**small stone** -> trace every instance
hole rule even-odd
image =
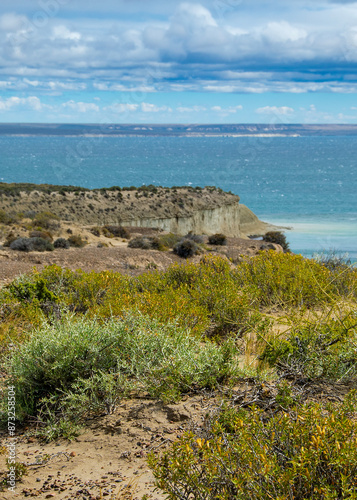
[[[76,456],[76,452],[74,451],[73,450],[70,454],[70,457],[75,457]]]

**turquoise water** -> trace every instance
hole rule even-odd
[[[215,185],[239,195],[242,202],[254,211],[262,220],[293,228],[286,233],[292,250],[306,255],[332,249],[357,259],[357,159],[357,137],[313,137],[239,138],[219,137],[215,138],[167,137],[2,137],[0,139],[0,180],[4,182],[24,182],[79,185],[90,188],[103,187],[115,185],[124,186],[151,184],[167,186],[191,185],[196,186]]]

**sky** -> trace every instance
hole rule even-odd
[[[0,0],[0,122],[61,123],[357,123],[357,1],[339,0],[202,0],[192,2],[172,0]]]

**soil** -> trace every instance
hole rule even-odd
[[[82,433],[72,441],[62,439],[47,443],[34,437],[35,423],[17,431],[17,460],[27,466],[27,472],[17,484],[15,493],[4,490],[0,494],[0,500],[8,500],[16,498],[63,499],[76,499],[91,500],[104,498],[115,499],[141,500],[145,494],[147,499],[160,500],[166,498],[162,492],[155,490],[152,473],[148,467],[146,460],[148,453],[159,454],[187,430],[197,429],[203,424],[208,412],[219,408],[223,393],[228,395],[231,404],[246,407],[253,403],[264,409],[273,408],[277,392],[275,384],[245,381],[231,389],[185,396],[178,404],[165,404],[161,401],[151,400],[144,397],[120,402],[112,414],[102,415],[87,421]],[[310,384],[306,381],[298,381],[294,388],[295,394],[302,400],[327,400],[337,403],[353,388],[348,385],[340,384]],[[5,477],[5,455],[0,457],[0,480]],[[5,441],[6,437],[2,432],[1,438]]]
[[[88,241],[88,245],[82,248],[56,249],[51,252],[28,252],[14,251],[4,247],[0,248],[0,283],[6,283],[12,280],[18,275],[30,272],[35,268],[39,271],[46,266],[55,264],[73,270],[81,269],[86,272],[93,271],[99,272],[105,270],[115,271],[134,276],[153,270],[164,270],[175,262],[180,263],[185,261],[170,251],[145,250],[128,248],[128,240],[117,238],[95,237],[89,229],[71,224],[62,224],[61,230],[56,236],[68,237],[68,228],[73,234],[77,234]],[[274,248],[278,251],[282,251],[278,245],[267,244],[262,241],[237,238],[227,238],[227,245],[219,247],[207,245],[211,253],[224,256],[234,262],[238,262],[243,255],[255,255],[262,249]],[[154,236],[158,234],[157,230],[146,228],[127,228],[131,233],[131,237],[142,234],[149,236]],[[18,236],[28,236],[28,231],[18,229],[14,231]],[[203,254],[192,257],[189,261],[198,263]]]

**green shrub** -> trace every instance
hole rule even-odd
[[[37,213],[34,218],[32,222],[33,227],[39,227],[43,229],[50,230],[55,230],[59,228],[60,226],[59,221],[59,217],[51,212],[47,211],[42,211],[44,212]]]
[[[304,321],[299,325],[294,326],[289,333],[282,338],[276,335],[270,337],[261,358],[272,366],[276,366],[278,371],[288,374],[312,379],[319,378],[333,380],[354,379],[357,374],[357,353],[356,349],[357,335],[357,313],[351,313],[341,318],[314,322]]]
[[[69,241],[64,238],[57,238],[54,242],[54,248],[59,248],[66,249],[70,248],[70,244]]]
[[[263,241],[272,243],[280,245],[283,249],[284,252],[290,252],[290,250],[288,242],[287,242],[285,234],[279,231],[271,231],[266,233],[263,237]]]
[[[80,248],[84,247],[87,243],[84,241],[80,235],[72,235],[74,234],[70,235],[67,241],[71,247]]]
[[[52,410],[62,408],[66,400],[65,394],[71,394],[71,403],[72,407],[76,394],[83,403],[84,393],[93,392],[90,397],[98,397],[93,393],[106,384],[113,390],[114,379],[122,381],[116,384],[118,397],[124,382],[130,389],[145,390],[153,396],[166,400],[175,400],[181,393],[202,387],[213,387],[224,380],[233,372],[233,346],[218,347],[210,343],[203,345],[200,339],[194,339],[186,329],[181,329],[172,323],[161,325],[156,321],[138,313],[126,315],[120,320],[111,319],[103,323],[85,318],[80,319],[68,318],[62,323],[49,324],[45,322],[39,330],[34,331],[29,341],[20,345],[12,353],[8,361],[8,369],[11,385],[15,385],[17,398],[17,414],[19,419],[45,411],[45,406],[50,403]],[[81,403],[76,410],[82,413]]]
[[[167,233],[169,234],[159,236],[159,239],[162,246],[167,249],[172,248],[181,240],[181,237],[173,233]]]
[[[225,235],[220,233],[219,233],[209,236],[208,240],[209,244],[214,245],[220,245],[222,246],[227,244],[227,239]]]
[[[185,235],[183,239],[188,239],[193,241],[198,244],[203,244],[204,242],[204,237],[201,235],[194,234],[191,230],[187,235]]]
[[[197,244],[191,239],[187,239],[187,238],[182,240],[175,245],[173,249],[174,253],[183,258],[188,258],[193,256],[199,253],[199,248]]]
[[[51,233],[48,231],[31,231],[29,235],[31,239],[32,238],[41,238],[49,241],[50,242],[54,241],[53,240],[53,237]]]
[[[113,237],[116,237],[126,239],[130,239],[130,235],[129,231],[125,228],[121,226],[110,225],[106,225],[103,229],[103,233],[106,232]]]
[[[162,250],[164,249],[163,245],[158,237],[141,236],[137,236],[129,241],[128,246],[130,248],[138,248],[146,250]]]
[[[16,235],[12,232],[9,232],[7,235],[3,244],[4,247],[10,247],[11,243],[17,239],[18,239],[18,236],[14,236]]]
[[[10,245],[10,249],[12,250],[25,251],[23,252],[38,251],[40,252],[45,251],[53,251],[54,247],[48,240],[40,237],[32,237],[30,238],[19,238],[13,241]]]
[[[254,408],[246,410],[225,409],[209,421],[201,431],[187,433],[159,458],[151,454],[149,461],[158,487],[172,500],[193,498],[197,500],[232,500],[236,499],[249,500],[291,499],[298,500],[313,499],[318,500],[348,498],[357,499],[357,408],[355,393],[350,395],[339,408],[327,407],[317,403],[308,404],[267,415],[264,411]]]

